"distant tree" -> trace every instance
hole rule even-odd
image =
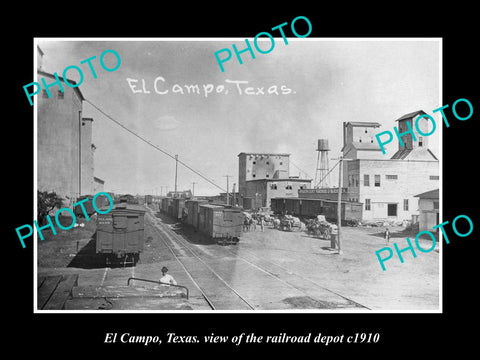
[[[41,191],[37,191],[37,221],[40,225],[44,225],[46,222],[46,216],[55,208],[61,208],[62,204],[62,200],[55,192]]]

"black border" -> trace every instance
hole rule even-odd
[[[31,9],[21,12],[22,33],[11,37],[12,29],[4,28],[4,36],[9,37],[4,48],[7,82],[4,90],[9,116],[4,119],[7,139],[4,155],[6,160],[7,208],[3,255],[7,260],[4,273],[4,319],[13,314],[13,321],[4,321],[7,347],[18,350],[26,347],[57,356],[115,354],[172,354],[178,356],[187,350],[199,355],[215,353],[273,351],[288,355],[297,355],[305,350],[320,355],[335,352],[361,354],[411,354],[439,355],[446,349],[455,348],[465,353],[475,345],[474,331],[468,327],[476,306],[476,258],[478,227],[468,238],[459,238],[449,232],[451,243],[444,246],[444,314],[147,314],[33,314],[33,247],[21,249],[14,229],[33,220],[33,110],[25,99],[23,85],[33,81],[33,37],[40,37],[249,37],[301,15],[308,17],[313,26],[312,37],[443,37],[443,74],[444,104],[451,104],[459,98],[467,98],[474,106],[474,116],[467,121],[455,121],[450,109],[446,111],[451,127],[443,129],[443,208],[444,220],[451,220],[460,214],[469,215],[476,227],[479,219],[476,201],[476,150],[475,138],[480,110],[475,80],[479,80],[476,50],[474,8],[457,2],[445,10],[444,5],[423,9],[417,4],[385,5],[385,9],[345,4],[334,10],[317,3],[314,7],[294,9],[288,5],[277,4],[274,11],[259,12],[258,7],[240,3],[236,6],[224,3],[216,7],[195,9],[186,4],[181,9],[171,10],[160,5],[143,5],[131,10],[120,4],[105,10],[84,3],[73,5],[71,18],[53,4],[51,9]],[[253,332],[257,335],[274,335],[284,331],[290,335],[322,332],[326,334],[353,334],[357,332],[381,333],[381,342],[374,344],[324,346],[312,345],[219,345],[164,344],[160,347],[103,343],[106,332],[158,335],[174,332],[178,334],[202,336],[211,334],[230,335]]]

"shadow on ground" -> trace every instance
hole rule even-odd
[[[392,231],[390,232],[391,236],[391,238],[404,238],[408,237],[412,239],[414,239],[419,232],[409,229],[403,229],[399,231]],[[383,230],[375,233],[371,233],[372,236],[384,238],[384,234],[385,230]],[[430,235],[429,235],[425,233],[420,235],[421,240],[422,239],[431,239]],[[438,239],[438,231],[431,230],[430,232]]]
[[[96,233],[94,233],[91,238],[89,242],[82,247],[71,260],[67,267],[87,269],[97,269],[106,267],[106,260],[104,255],[96,253]],[[109,264],[108,267],[112,268],[121,267],[126,267],[135,266],[135,264],[130,262],[124,265],[123,260],[122,262],[114,263]]]
[[[217,241],[207,235],[202,233],[197,230],[192,226],[174,220],[168,216],[163,214],[157,211],[154,215],[158,218],[164,223],[171,226],[169,227],[177,234],[183,237],[187,241],[192,244],[199,245],[210,245],[217,244]]]

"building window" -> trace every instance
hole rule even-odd
[[[431,176],[433,175],[429,176],[429,179],[432,180],[439,180],[439,176]]]
[[[292,190],[292,185],[286,185],[285,189],[288,190]]]
[[[269,161],[266,161],[266,165],[269,165]]]
[[[371,209],[371,199],[365,199],[365,209],[366,211],[370,211]]]
[[[397,216],[397,204],[388,204],[387,213],[388,216]]]
[[[255,178],[256,176],[256,174],[252,174],[252,177]]]
[[[420,148],[421,147],[423,146],[423,137],[419,137],[418,143]]]
[[[271,184],[271,189],[273,190],[277,190],[277,184]]]
[[[364,174],[364,186],[370,186],[369,183],[369,174]]]
[[[256,163],[256,161],[251,162],[255,165]]]
[[[60,90],[58,90],[58,96],[57,94],[58,99],[64,99],[64,92]]]
[[[283,165],[283,162],[280,162],[279,165]]]
[[[374,178],[374,186],[376,187],[380,187],[380,175],[375,175]]]
[[[408,199],[404,199],[403,202],[403,209],[404,211],[408,211],[409,209],[409,203]]]
[[[359,140],[360,144],[362,141],[361,137]]]
[[[439,208],[439,202],[437,201],[433,201],[433,208],[434,210],[438,210]]]
[[[269,178],[269,174],[267,172],[266,177]]]
[[[389,180],[396,180],[398,179],[398,175],[386,175],[386,179]]]

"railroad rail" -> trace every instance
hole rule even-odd
[[[194,278],[190,271],[186,267],[182,261],[175,253],[171,246],[166,242],[165,237],[173,244],[175,242],[179,244],[186,250],[196,259],[206,267],[215,277],[241,300],[249,309],[253,310],[257,309],[253,305],[249,303],[247,299],[239,293],[226,282],[218,272],[217,272],[194,252],[191,247],[187,244],[185,240],[178,235],[174,233],[169,229],[167,230],[162,227],[152,226],[157,232],[162,234],[161,239],[173,255],[177,261],[181,264],[184,270],[197,287],[202,294],[202,295],[212,309],[214,310],[218,309],[216,308],[213,299],[212,301]],[[149,214],[153,217],[155,225],[157,223],[155,217],[150,212]]]
[[[313,286],[332,294],[332,296],[337,296],[345,300],[356,307],[371,310],[370,308],[336,292],[325,287],[310,279],[298,274],[293,274],[283,266],[279,264],[260,257],[256,254],[243,248],[243,250],[256,258],[257,260],[246,258],[229,249],[223,247],[217,250],[224,253],[228,253],[232,256],[244,262],[270,276],[276,280],[291,288],[303,293],[312,300],[322,302],[322,299],[316,299],[306,292],[296,283],[280,277],[277,272],[271,269],[270,266],[261,266],[261,262],[266,262],[277,268],[284,270],[290,275],[301,281],[306,286]],[[252,309],[254,308],[244,297],[226,283],[221,276],[210,267],[192,248],[188,242],[179,235],[161,227],[153,226],[160,233],[164,234],[172,244],[176,243],[191,254],[202,263],[240,298]],[[175,255],[166,240],[162,237],[163,241],[172,252]],[[215,309],[212,304],[211,303],[212,309]]]

